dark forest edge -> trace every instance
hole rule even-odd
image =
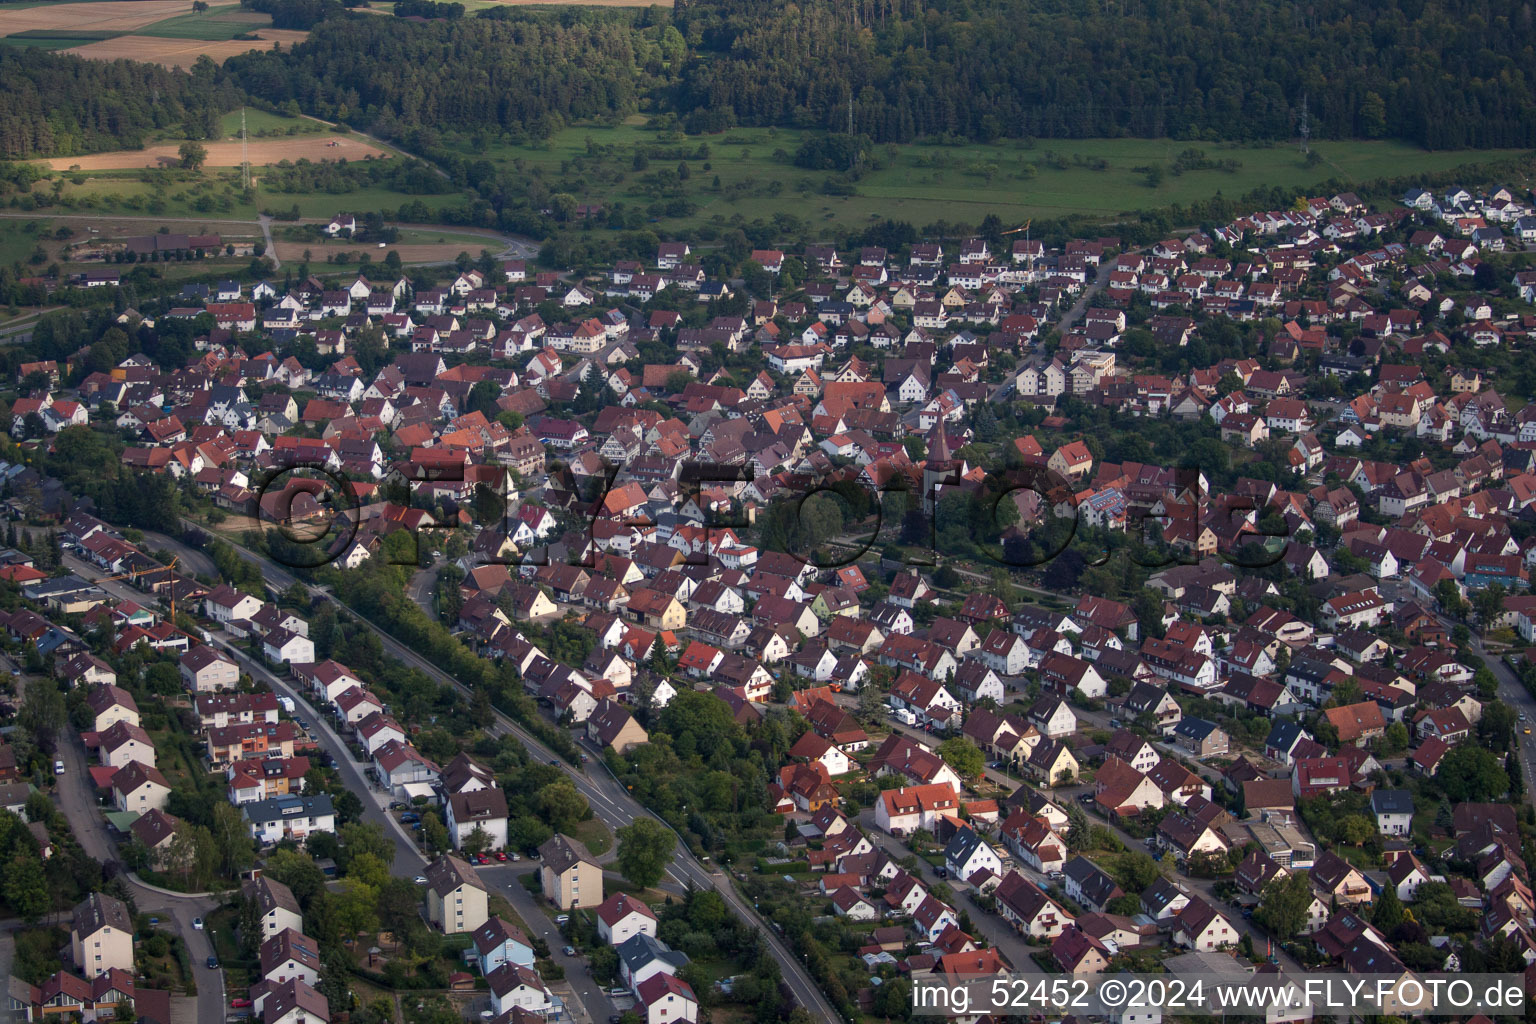
[[[543,138],[574,120],[671,111],[695,132],[768,125],[847,131],[849,121],[874,140],[1139,137],[1248,141],[1292,138],[1304,128],[1316,138],[1402,138],[1431,149],[1512,147],[1536,144],[1536,94],[1522,49],[1533,28],[1530,7],[1508,0],[1376,0],[1317,3],[1134,0],[1112,8],[1073,0],[857,0],[850,4],[694,0],[637,10],[496,8],[474,16],[421,23],[349,13],[334,0],[243,0],[287,27],[314,27],[312,39],[284,54],[251,54],[231,61],[232,74],[250,91],[274,103],[295,99],[313,112],[393,137],[417,127],[474,132],[492,126],[513,137]]]

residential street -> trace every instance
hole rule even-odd
[[[492,734],[512,733],[533,755],[559,767],[588,801],[595,814],[610,828],[621,827],[642,816],[655,817],[631,797],[620,782],[608,774],[597,757],[588,771],[564,763],[522,728],[498,712]],[[840,1019],[801,961],[772,929],[762,931],[795,999],[821,1022]],[[759,920],[749,902],[744,900],[724,872],[703,866],[681,842],[667,874],[681,885],[714,888],[743,920]],[[357,620],[375,632],[386,652],[439,682],[449,684],[468,694],[469,690],[430,661],[416,653],[361,616]],[[279,565],[236,544],[235,548],[243,557],[259,565],[269,586],[283,590],[297,580]],[[305,585],[312,595],[329,597],[321,588]]]
[[[965,887],[948,880],[940,880],[932,866],[919,859],[919,876],[927,887],[942,882],[957,893],[952,903],[957,913],[963,908],[969,913],[976,932],[1003,955],[1016,973],[1044,974],[1043,970],[1030,956],[1031,952],[1049,946],[1031,946],[1022,935],[996,914],[984,911],[972,902]],[[859,824],[875,846],[894,858],[908,857],[912,853],[898,840],[876,826],[874,809],[865,809],[858,815]],[[1042,880],[1033,871],[1021,867],[1022,871],[1038,884]]]
[[[208,968],[205,959],[215,951],[207,934],[192,927],[194,918],[205,917],[222,901],[212,896],[188,896],[145,885],[126,873],[124,879],[133,895],[138,911],[161,917],[161,926],[179,935],[187,943],[198,991],[196,998],[198,1022],[222,1021],[227,1007],[222,971]],[[65,762],[65,774],[57,777],[56,803],[87,854],[105,865],[117,861],[116,848],[94,799],[85,751],[77,736],[73,735],[59,746],[58,757]]]
[[[1223,912],[1242,933],[1251,936],[1256,952],[1264,951],[1269,938],[1250,920],[1243,917],[1214,894],[1215,880],[1194,878],[1181,871],[1175,877],[1176,881]],[[997,917],[977,910],[971,915],[978,929],[1012,959],[1014,952],[994,935],[994,930],[1001,930],[1018,942],[1017,934]],[[1143,843],[1101,815],[1095,806],[1080,804],[1092,823],[1106,827],[1130,850],[1145,850]],[[888,850],[908,851],[896,840],[874,827],[872,811],[860,816],[870,835],[882,839],[881,845]],[[932,734],[889,720],[885,724],[892,730],[933,746],[937,742]],[[1092,791],[1092,786],[1069,786],[1048,791],[1048,795],[1059,803],[1075,802],[1078,794]],[[988,780],[1010,790],[1026,784],[1018,777],[988,768],[984,771]],[[1074,713],[1094,727],[1108,728],[1106,715],[1097,715],[1074,708]],[[1299,971],[1302,967],[1277,946],[1273,951],[1285,969]],[[1166,752],[1179,754],[1182,760],[1190,761],[1186,754],[1165,743],[1154,741],[1154,745]],[[1209,769],[1199,766],[1207,781],[1216,774]],[[855,701],[846,695],[838,698],[846,706],[851,706]],[[1031,969],[1026,961],[1014,965],[1025,972]],[[1034,873],[1026,870],[1032,881],[1041,881]]]
[[[515,864],[496,862],[477,868],[488,889],[503,896],[527,925],[531,937],[543,938],[550,950],[551,959],[565,969],[565,980],[583,1005],[590,1020],[596,1024],[604,1024],[612,1014],[620,1012],[593,979],[587,963],[581,956],[567,956],[561,951],[567,942],[545,909],[545,904],[540,897],[528,891],[519,880],[523,876],[538,870],[538,861],[524,861]]]

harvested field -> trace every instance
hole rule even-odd
[[[0,35],[37,30],[62,29],[125,32],[144,27],[167,18],[192,12],[191,0],[103,0],[99,2],[48,4],[17,10],[0,10]]]
[[[276,139],[252,139],[248,147],[252,167],[306,158],[312,161],[355,160],[389,155],[384,149],[354,137],[324,134]],[[142,149],[51,159],[47,162],[53,170],[68,170],[76,166],[85,171],[164,166],[173,166],[179,163],[179,144],[162,144]],[[238,140],[203,143],[207,151],[206,167],[239,167],[242,161],[242,146]],[[172,42],[167,40],[145,40],[149,42]],[[201,47],[207,44],[187,44]]]
[[[90,59],[103,60],[132,59],[186,69],[190,69],[200,56],[207,55],[216,63],[221,63],[227,58],[254,50],[272,49],[278,43],[289,46],[307,39],[308,31],[263,28],[256,31],[261,41],[226,40],[216,41],[163,38],[138,35],[125,35],[62,51]]]

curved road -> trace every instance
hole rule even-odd
[[[493,734],[511,733],[534,755],[560,767],[590,804],[594,813],[612,829],[626,825],[643,816],[662,821],[634,799],[617,780],[603,772],[591,775],[567,765],[519,725],[497,711]],[[840,1019],[799,958],[771,928],[762,931],[771,951],[780,964],[784,980],[800,1005],[808,1009],[817,1020],[830,1022]],[[681,885],[715,889],[743,920],[751,921],[758,915],[748,902],[742,898],[725,873],[704,866],[681,841],[668,874]],[[355,616],[358,621],[376,634],[387,652],[435,680],[469,694],[469,688],[362,616]],[[268,584],[284,590],[298,579],[275,563],[225,538],[241,556],[259,565]],[[303,584],[313,597],[331,597],[323,589]],[[188,519],[183,524],[204,529]]]
[[[215,897],[182,895],[146,885],[125,874],[124,882],[131,892],[138,910],[169,920],[188,947],[197,988],[197,1020],[201,1022],[220,1022],[226,1015],[226,1003],[223,971],[207,967],[206,958],[215,952],[210,935],[192,926],[193,919],[207,916],[221,901]],[[60,746],[58,756],[65,764],[65,774],[57,777],[57,803],[86,854],[104,864],[118,861],[117,851],[95,800],[84,749],[75,734]]]

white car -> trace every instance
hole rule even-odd
[[[428,879],[423,875],[417,875],[414,879],[414,884],[423,886],[428,884]]]
[[[204,929],[204,922],[202,918],[198,917],[193,919],[192,924],[193,929],[200,931]]]
[[[65,763],[61,760],[56,760],[54,763],[54,775],[62,775],[66,773]]]

